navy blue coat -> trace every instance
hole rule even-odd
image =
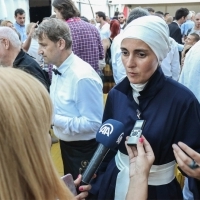
[[[122,122],[125,126],[125,135],[129,136],[137,118],[137,114],[136,110],[139,109],[141,113],[141,119],[145,119],[146,123],[143,132],[143,134],[150,143],[153,149],[155,156],[154,165],[162,165],[175,160],[172,148],[172,144],[177,143],[181,141],[185,143],[195,150],[200,152],[200,105],[193,93],[184,86],[173,80],[165,77],[159,66],[158,68],[149,80],[143,91],[140,92],[139,105],[133,100],[132,91],[128,78],[125,79],[111,90],[108,96],[103,117],[103,121],[110,119],[114,119]],[[117,174],[120,171],[116,168],[114,157],[117,152],[111,151],[101,166],[97,175],[97,179],[93,181],[93,188],[91,192],[96,195],[100,199],[113,199]],[[182,194],[180,186],[175,178],[171,183],[160,186],[149,186],[148,191],[148,199],[182,199]],[[127,154],[124,142],[126,137],[120,144],[119,149],[122,153]]]

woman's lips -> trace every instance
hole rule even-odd
[[[137,74],[138,73],[130,72],[129,71],[130,76],[136,76]]]

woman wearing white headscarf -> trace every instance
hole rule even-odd
[[[198,102],[194,95],[185,87],[170,78],[165,77],[160,67],[160,64],[170,50],[169,41],[169,32],[168,27],[165,22],[161,18],[154,16],[144,16],[133,21],[125,28],[121,45],[122,57],[122,61],[126,69],[127,77],[109,92],[104,112],[103,121],[110,119],[114,119],[122,122],[125,126],[124,134],[128,136],[131,132],[137,119],[141,119],[146,121],[143,130],[143,134],[149,142],[155,155],[155,160],[151,168],[148,180],[148,199],[177,199],[183,199],[181,189],[174,175],[175,159],[173,152],[172,145],[182,141],[197,151],[200,151],[200,147],[199,143],[200,139],[200,107]],[[129,161],[126,148],[122,140],[116,152],[110,152],[105,159],[98,171],[96,180],[93,180],[91,194],[91,199],[107,199],[124,200],[127,193],[129,181]],[[141,184],[141,193],[143,188]]]

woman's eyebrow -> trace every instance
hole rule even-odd
[[[146,52],[150,51],[147,49],[134,49],[135,52],[140,52],[141,51]]]

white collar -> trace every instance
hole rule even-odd
[[[143,84],[136,84],[130,83],[131,86],[134,91],[139,92],[143,90],[147,83],[147,82]]]
[[[60,73],[64,74],[64,73],[71,65],[74,59],[74,55],[75,56],[73,52],[72,52],[62,64],[58,67],[57,68]]]

